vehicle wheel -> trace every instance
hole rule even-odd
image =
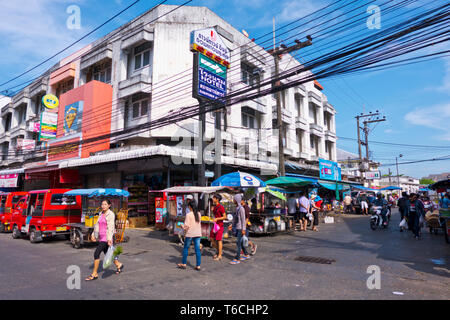
[[[13,239],[17,239],[21,237],[21,234],[17,226],[18,225],[14,225],[12,233],[12,237]]]
[[[73,248],[78,249],[82,248],[81,247],[81,241],[79,233],[77,231],[73,230],[70,235],[70,240],[72,244]]]
[[[377,228],[376,223],[374,220],[371,220],[370,223],[370,227],[372,230],[376,230],[376,226]]]
[[[32,228],[30,232],[29,239],[31,243],[37,243],[36,238],[36,232],[35,228]]]
[[[4,233],[5,231],[5,225],[2,223],[0,223],[0,233]]]
[[[269,223],[268,227],[268,231],[269,233],[273,233],[277,231],[277,226],[275,222],[276,221],[271,220]]]

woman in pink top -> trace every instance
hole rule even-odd
[[[197,205],[194,199],[188,200],[187,206],[185,222],[183,226],[185,233],[185,238],[183,254],[182,263],[176,265],[179,267],[177,268],[186,269],[187,258],[188,256],[188,252],[191,242],[194,242],[195,249],[196,255],[196,265],[195,269],[200,272],[201,256],[200,244],[201,236],[201,216],[197,209]]]
[[[100,256],[101,252],[107,253],[109,247],[113,245],[113,236],[115,232],[115,216],[114,212],[110,210],[111,204],[110,200],[103,200],[101,205],[102,209],[100,216],[97,223],[94,227],[94,232],[92,235],[92,241],[96,241],[96,236],[100,240],[97,248],[94,254],[94,269],[92,273],[85,281],[90,281],[98,279],[98,269],[100,260]],[[123,264],[118,261],[117,256],[114,262],[117,269],[117,274],[121,273],[123,268]]]

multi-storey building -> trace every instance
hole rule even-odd
[[[175,184],[196,184],[196,164],[189,160],[196,158],[198,148],[184,145],[181,138],[196,136],[199,123],[197,116],[172,124],[158,126],[162,118],[198,103],[192,96],[192,76],[193,58],[190,48],[190,31],[213,27],[231,51],[231,66],[228,71],[227,86],[229,94],[246,89],[256,92],[270,88],[274,70],[274,60],[269,52],[252,41],[206,7],[182,7],[168,14],[176,6],[160,5],[60,61],[38,79],[13,97],[1,110],[0,144],[3,152],[13,156],[3,157],[0,166],[7,172],[25,173],[25,188],[47,187],[67,183],[87,187],[123,187],[135,184],[155,189]],[[310,81],[281,92],[286,171],[318,170],[317,162],[319,158],[336,161],[336,139],[335,110],[323,93],[321,85],[316,81]],[[228,107],[220,114],[222,121],[223,171],[229,171],[238,169],[257,173],[261,170],[272,175],[278,171],[276,152],[278,145],[277,133],[273,126],[276,122],[276,101],[274,95],[269,94]],[[44,94],[55,94],[60,100],[57,140],[47,142],[39,141],[39,134],[34,128],[45,108],[41,101]],[[81,116],[78,131],[63,127],[70,107]],[[207,113],[205,138],[210,141],[215,137],[214,129],[215,113]],[[284,55],[280,63],[281,71],[302,65],[290,55]],[[95,140],[96,131],[103,133],[101,141],[87,148],[80,141]],[[69,142],[79,144],[77,152],[70,152],[63,148]],[[30,150],[23,150],[24,141],[35,140],[35,146]],[[63,147],[49,154],[45,151],[49,145]],[[180,163],[172,157],[184,158]],[[283,79],[284,84],[293,79]]]

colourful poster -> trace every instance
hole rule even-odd
[[[39,140],[44,140],[55,139],[56,137],[57,127],[58,115],[59,114],[51,112],[45,111],[41,113],[40,130]]]
[[[82,121],[83,111],[83,101],[79,101],[65,106],[64,121],[63,130],[64,128],[64,136],[81,132]]]

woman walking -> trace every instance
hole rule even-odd
[[[319,214],[318,214],[320,209],[317,205],[315,199],[316,199],[316,195],[314,194],[311,195],[311,202],[310,200],[311,207],[310,205],[312,216],[313,214],[313,225],[312,230],[317,232],[318,230],[317,225],[318,227],[319,221]]]
[[[216,253],[213,257],[213,261],[218,261],[222,259],[223,245],[222,241],[224,230],[224,220],[226,220],[226,213],[224,207],[220,203],[222,198],[219,193],[213,196],[213,202],[214,208],[213,212],[214,216],[214,222],[218,225],[219,229],[217,230],[212,229],[210,234],[210,238],[212,242],[212,246],[216,249]]]
[[[110,210],[111,206],[110,200],[103,200],[101,206],[102,210],[99,217],[98,221],[95,225],[91,240],[96,242],[98,237],[99,242],[98,246],[94,254],[94,268],[92,274],[85,281],[90,281],[98,279],[98,270],[100,259],[99,259],[101,252],[107,253],[109,247],[113,245],[113,238],[115,231],[115,216],[114,211]],[[122,272],[124,265],[118,261],[118,259],[116,256],[114,263],[117,269],[116,274],[120,274]]]
[[[200,243],[201,237],[201,215],[198,211],[196,203],[194,199],[188,201],[186,211],[186,216],[183,228],[185,231],[185,237],[183,254],[182,259],[182,263],[177,264],[177,268],[186,269],[186,266],[189,248],[191,243],[194,242],[195,251],[196,255],[196,265],[195,270],[200,271],[201,257]]]

